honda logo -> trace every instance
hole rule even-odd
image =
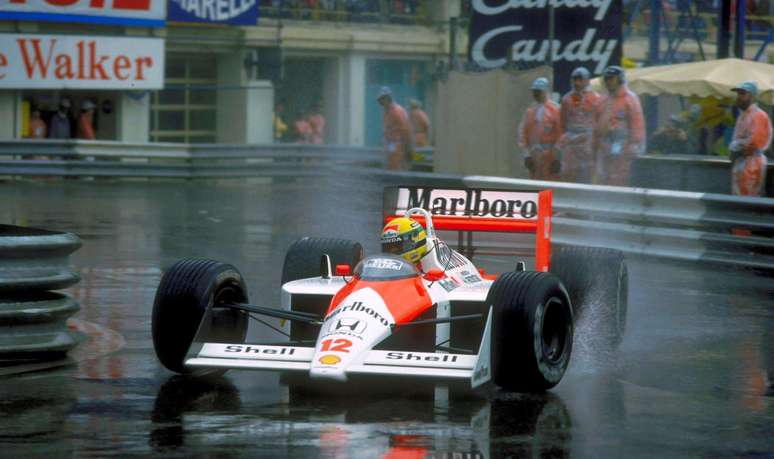
[[[339,332],[347,332],[357,334],[361,334],[365,330],[367,325],[364,321],[360,319],[350,318],[339,318],[335,323],[332,331]]]

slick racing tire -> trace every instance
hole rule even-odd
[[[186,354],[208,309],[212,309],[209,323],[203,325],[204,337],[208,342],[231,343],[240,344],[244,342],[248,325],[248,315],[242,311],[226,308],[217,308],[218,304],[234,302],[248,303],[248,299],[246,286],[240,272],[231,265],[204,259],[184,259],[174,264],[163,276],[157,290],[152,315],[152,336],[155,352],[162,364],[171,371],[184,374],[209,375],[224,372],[219,370],[213,371],[192,370],[185,367],[184,362]]]
[[[493,284],[489,292],[486,304],[492,305],[491,359],[493,382],[503,389],[519,392],[543,392],[558,384],[564,374],[571,356],[573,339],[573,312],[569,297],[559,278],[549,273],[537,272],[509,272],[500,276]]]
[[[363,248],[360,243],[344,239],[304,237],[295,241],[289,248],[284,261],[282,273],[282,284],[296,280],[320,276],[320,267],[322,255],[327,253],[331,260],[331,268],[335,269],[336,264],[347,264],[354,268],[363,257]],[[292,309],[297,311],[323,315],[329,305],[330,297],[323,297],[311,295],[299,295],[294,297],[292,304]],[[291,322],[290,330],[291,340],[315,340],[319,331],[319,326],[296,322]]]
[[[563,247],[552,256],[550,271],[560,278],[568,291],[578,321],[586,323],[593,336],[588,337],[593,341],[597,341],[604,345],[615,347],[619,346],[623,339],[625,331],[628,305],[628,271],[623,252],[613,249],[589,247]]]
[[[363,248],[361,244],[350,240],[329,238],[319,238],[305,237],[295,241],[289,248],[284,261],[282,273],[282,284],[295,280],[320,276],[320,262],[323,254],[329,254],[331,261],[331,266],[334,270],[337,264],[348,264],[353,269],[363,257]]]

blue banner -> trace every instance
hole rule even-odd
[[[258,0],[168,0],[167,21],[240,25],[256,25],[258,17]]]

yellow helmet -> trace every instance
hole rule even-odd
[[[385,253],[390,253],[401,256],[408,261],[412,263],[416,263],[424,256],[427,251],[426,242],[426,232],[419,222],[410,218],[400,217],[389,222],[383,229],[381,238],[382,250]]]

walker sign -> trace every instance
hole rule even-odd
[[[166,0],[0,0],[0,20],[20,20],[66,22],[143,26],[159,27],[164,26]]]
[[[555,70],[554,81],[557,88],[568,89],[570,84],[569,78],[573,69],[583,65],[595,74],[600,74],[606,66],[620,64],[622,52],[622,0],[472,0],[473,11],[469,32],[469,58],[483,68],[490,69],[501,67],[510,59],[516,62],[537,65],[548,62],[549,38],[549,6],[553,4],[555,19],[555,39],[552,45]]]
[[[258,0],[169,0],[167,17],[168,21],[240,25],[256,25],[258,18]]]
[[[63,89],[67,88],[82,89],[163,89],[164,40],[152,38],[121,38],[96,36],[5,34],[0,34],[0,88],[5,89]]]

